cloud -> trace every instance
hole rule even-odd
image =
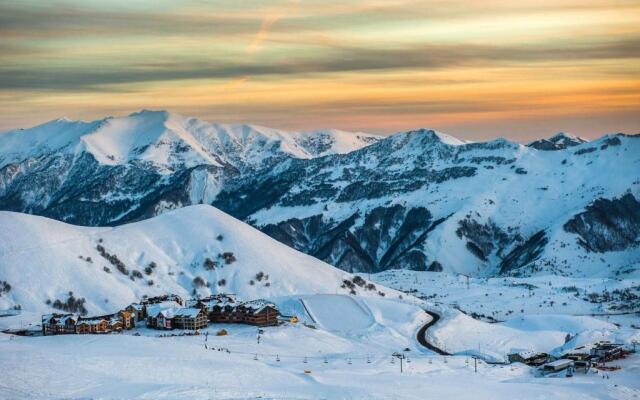
[[[234,79],[223,84],[220,88],[221,90],[225,92],[229,92],[234,90],[240,87],[250,80],[251,76],[246,76],[236,79]]]
[[[530,109],[545,115],[552,111],[637,109],[640,93],[638,70],[640,55],[640,29],[637,24],[638,0],[525,0],[517,2],[444,0],[307,0],[303,1],[267,0],[258,2],[205,0],[113,2],[106,5],[96,1],[60,0],[45,2],[34,0],[0,1],[0,113],[0,121],[16,121],[20,114],[33,119],[34,110],[46,106],[55,117],[88,106],[99,116],[127,107],[181,107],[182,111],[214,109],[221,115],[249,121],[255,116],[274,125],[302,124],[328,115],[327,125],[356,121],[364,129],[368,118],[373,127],[413,122],[420,114],[456,124],[458,118],[501,118],[510,113],[517,116]]]
[[[273,24],[281,18],[281,15],[271,15],[264,18],[261,25],[259,30],[256,34],[253,40],[247,48],[247,53],[252,54],[256,52],[260,47],[267,36],[269,31]]]
[[[148,11],[143,12],[123,9],[116,9],[111,11],[74,7],[47,7],[21,8],[0,5],[0,35],[4,38],[14,38],[33,39],[78,38],[78,35],[88,35],[92,37],[109,36],[120,37],[144,35],[161,37],[169,35],[210,35],[214,34],[221,35],[251,34],[259,17],[241,13],[209,13],[183,12],[179,11],[167,13]]]
[[[640,58],[640,37],[631,37],[624,40],[605,43],[595,43],[552,44],[525,46],[449,45],[418,45],[401,48],[381,49],[357,47],[333,47],[324,52],[307,56],[291,57],[283,60],[259,61],[237,59],[221,60],[205,55],[189,60],[165,60],[161,58],[144,62],[118,65],[66,65],[57,67],[38,64],[17,68],[10,65],[0,67],[0,87],[4,89],[79,90],[95,90],[105,85],[197,79],[224,79],[251,76],[304,76],[319,74],[366,71],[390,72],[404,70],[437,70],[447,68],[476,66],[483,67],[510,66],[514,68],[518,65],[534,66],[552,62],[571,63],[590,60],[631,60]]]

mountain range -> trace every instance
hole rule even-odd
[[[28,213],[87,226],[114,226],[149,218],[190,204],[210,204],[260,230],[287,245],[350,272],[373,272],[397,268],[454,272],[477,276],[553,274],[584,276],[639,276],[640,264],[640,137],[613,133],[591,141],[563,133],[525,145],[501,139],[478,143],[465,141],[425,128],[387,136],[329,130],[306,132],[289,132],[249,125],[213,124],[163,111],[146,111],[89,122],[60,119],[29,129],[0,133],[0,210]]]

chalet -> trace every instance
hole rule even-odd
[[[550,373],[561,371],[571,367],[573,367],[573,361],[568,359],[559,359],[552,362],[547,363],[542,366],[543,372]]]
[[[122,322],[122,328],[128,330],[132,329],[135,325],[134,317],[132,313],[132,312],[129,311],[125,309],[126,310],[119,311],[114,317]]]
[[[80,321],[76,326],[76,333],[79,334],[90,334],[91,332],[91,326],[88,321]]]
[[[146,306],[142,304],[136,303],[132,303],[132,304],[128,306],[123,310],[130,313],[134,320],[135,321],[143,321],[147,318],[146,311]]]
[[[123,330],[124,329],[124,325],[121,319],[115,318],[113,318],[108,321],[109,326],[109,330],[112,332],[119,332]]]
[[[111,331],[110,326],[110,316],[98,316],[96,317],[80,318],[77,323],[77,333],[82,334],[94,334],[107,333]]]
[[[257,300],[245,302],[238,302],[234,294],[216,294],[205,298],[196,300],[190,303],[191,307],[198,308],[206,312],[209,320],[215,323],[243,323],[261,326],[266,326],[277,325],[279,313],[275,304],[262,300]]]
[[[76,333],[76,324],[78,320],[77,316],[73,314],[61,314],[55,313],[42,316],[42,331],[43,335],[70,334]]]
[[[216,304],[211,307],[209,313],[209,318],[211,322],[227,322],[231,323],[242,322],[240,316],[238,315],[236,306],[231,304],[225,303]]]
[[[262,326],[274,326],[278,324],[278,319],[279,313],[276,305],[265,300],[254,300],[246,302],[240,304],[237,308],[238,309],[237,313],[242,321],[241,322],[253,325]]]
[[[173,301],[166,301],[160,303],[149,305],[147,308],[147,326],[154,329],[173,329],[173,319],[176,311],[181,308],[181,305]]]
[[[208,324],[208,317],[206,311],[200,308],[180,308],[175,311],[173,319],[173,328],[178,329],[186,329],[195,330],[205,328]]]
[[[517,362],[525,364],[531,366],[539,366],[549,361],[550,357],[548,354],[540,352],[530,351],[522,351],[517,353],[509,354],[508,357],[509,362]]]
[[[236,307],[238,304],[234,296],[221,296],[214,299],[210,299],[206,302],[209,319],[213,322],[240,322],[236,311]]]

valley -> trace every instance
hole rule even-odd
[[[353,399],[424,398],[424,394],[465,399],[541,398],[630,399],[640,397],[640,361],[633,351],[640,339],[640,202],[640,139],[617,133],[588,141],[564,133],[525,145],[500,139],[472,144],[426,128],[385,137],[340,131],[286,132],[257,126],[213,124],[167,112],[147,111],[90,122],[61,120],[0,135],[0,367],[0,398],[79,398]],[[163,304],[165,314],[137,315],[134,329],[86,328],[93,319],[101,321],[154,297],[172,295],[188,300],[189,305]],[[269,326],[252,326],[255,317],[244,309],[256,301],[274,306]],[[233,308],[200,308],[205,298],[238,298]],[[43,328],[46,314],[70,322],[64,333]],[[578,372],[576,363],[562,359],[574,351],[587,352],[588,369]],[[532,365],[513,361],[522,355],[543,354],[544,364]],[[602,359],[596,352],[613,345],[617,355]]]

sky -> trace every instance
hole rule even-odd
[[[206,1],[202,0],[93,0],[59,1],[4,0],[0,2],[0,130],[32,126],[58,117],[91,120],[111,115],[124,115],[142,109],[164,109],[210,121],[250,123],[291,130],[335,128],[385,134],[422,127],[436,129],[464,139],[481,140],[502,136],[523,142],[563,131],[590,138],[613,132],[640,133],[640,1],[634,0],[464,0],[351,0]]]

